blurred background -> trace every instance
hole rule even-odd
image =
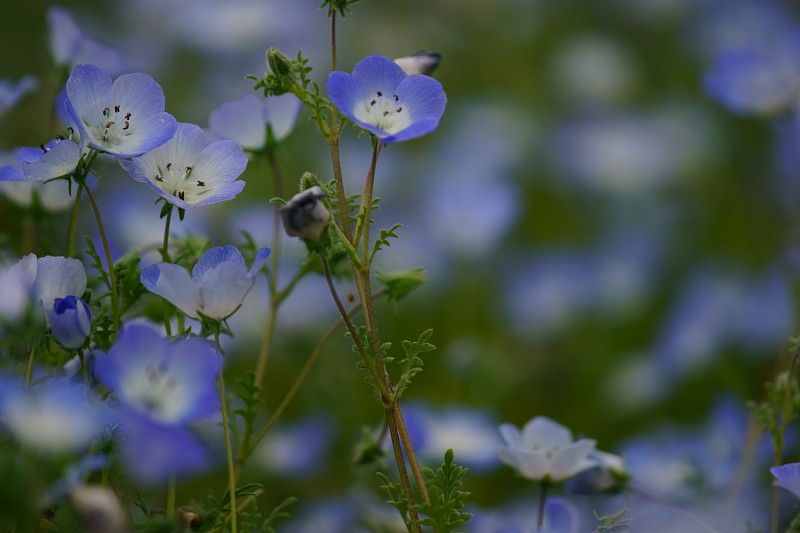
[[[407,0],[401,3],[369,0],[353,4],[352,13],[338,23],[339,68],[345,71],[372,52],[395,58],[423,49],[443,54],[435,74],[447,92],[448,106],[439,128],[428,136],[388,147],[379,160],[376,193],[384,198],[375,220],[383,228],[401,222],[400,239],[379,257],[379,271],[424,267],[430,281],[399,304],[379,304],[381,335],[396,346],[431,327],[436,347],[405,397],[406,412],[426,464],[433,466],[448,447],[472,470],[467,482],[476,509],[535,508],[536,490],[496,459],[500,422],[523,423],[543,414],[598,442],[598,448],[625,455],[634,474],[680,502],[728,485],[747,459],[757,496],[750,500],[754,520],[766,513],[768,473],[743,447],[753,433],[743,404],[763,398],[763,384],[787,365],[787,338],[796,332],[797,205],[800,132],[793,110],[800,88],[798,17],[789,1],[753,0]],[[292,56],[302,49],[321,84],[329,72],[328,21],[315,0],[110,0],[63,2],[85,34],[115,47],[126,62],[121,70],[149,72],[164,88],[168,113],[206,127],[210,110],[253,89],[247,74],[263,75],[268,46]],[[373,530],[385,512],[373,473],[350,465],[363,427],[378,430],[383,416],[358,372],[346,339],[336,338],[254,463],[248,479],[267,484],[266,509],[290,495],[300,496],[303,517],[347,515],[355,504],[374,513]],[[0,117],[0,142],[4,149],[45,142],[52,98],[57,88],[48,58],[47,1],[11,2],[0,19],[0,77],[16,81],[29,74],[38,78],[39,87]],[[266,387],[267,405],[276,406],[315,345],[338,315],[321,278],[306,278],[282,309]],[[230,203],[188,212],[174,232],[208,234],[213,245],[242,242],[240,230],[250,231],[259,247],[272,245],[272,179],[265,163],[249,165],[244,193]],[[110,164],[102,168],[98,191],[117,252],[159,241],[162,227],[151,191]],[[326,145],[304,112],[279,153],[287,191],[294,191],[304,170],[332,179]],[[231,324],[236,336],[229,344],[232,376],[254,364],[267,307],[264,278]],[[342,142],[345,179],[352,193],[360,190],[370,155],[368,139],[349,127]],[[63,254],[66,213],[48,215],[38,240],[38,253]],[[14,201],[3,198],[5,242],[23,254],[24,217]],[[303,258],[303,245],[285,240],[283,262],[286,280]],[[184,490],[201,498],[210,477]],[[296,531],[325,531],[322,527],[299,524]],[[87,219],[81,229],[91,235],[94,222]],[[800,459],[791,449],[786,461]]]

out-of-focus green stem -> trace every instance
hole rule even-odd
[[[218,379],[218,385],[220,400],[220,405],[223,422],[223,426],[228,472],[228,488],[230,496],[230,507],[231,533],[237,533],[237,516],[238,510],[236,506],[236,483],[235,470],[230,432],[230,426],[228,414],[223,371],[223,365],[221,364]],[[215,344],[221,360],[223,359],[222,349],[220,343],[220,329],[218,324],[215,333]]]
[[[91,189],[87,187],[86,190],[87,197],[91,204],[96,220],[99,232],[103,246],[107,263],[109,284],[111,293],[111,305],[115,331],[119,331],[120,320],[119,305],[118,301],[116,275],[115,276],[114,267],[106,234],[99,210]]]

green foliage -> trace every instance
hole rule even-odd
[[[220,533],[228,531],[227,526],[229,522],[231,513],[230,504],[230,492],[226,491],[220,500],[209,492],[201,506],[200,513],[203,519],[203,524],[198,531],[212,533]],[[263,493],[263,485],[256,483],[250,483],[236,488],[236,500],[238,505],[247,500],[246,508],[239,513],[241,520],[241,531],[250,531],[262,533],[272,531],[271,529],[262,529],[269,526],[268,522],[270,518],[259,526],[258,524],[261,520],[261,516],[258,512],[255,499]],[[290,498],[281,503],[287,507],[293,502],[289,502]]]
[[[618,511],[607,515],[601,516],[596,512],[593,512],[595,517],[599,524],[593,533],[625,533],[629,530],[633,520],[626,518],[627,508],[623,508]]]
[[[368,329],[364,326],[360,326],[357,331],[360,344],[364,349],[371,364],[375,366],[376,362],[375,351],[372,344],[371,336]],[[357,368],[365,371],[365,381],[371,386],[376,401],[381,402],[381,394],[377,385],[373,380],[373,375],[368,371],[365,361],[360,357],[360,351],[355,342],[353,346],[353,351],[359,354],[359,359],[357,362]],[[391,342],[386,342],[381,345],[381,354],[385,363],[387,364],[393,361],[393,357],[387,355],[391,346]]]
[[[745,533],[764,533],[762,528],[756,528],[750,521],[746,521],[745,524],[746,530],[745,528]]]
[[[267,519],[262,523],[259,533],[276,533],[276,530],[272,526],[283,520],[290,517],[290,515],[287,511],[288,507],[289,507],[298,501],[298,499],[294,497],[288,497],[274,508]]]
[[[327,14],[330,18],[334,13],[339,13],[340,16],[344,17],[350,9],[349,6],[361,0],[324,0],[320,6],[321,9],[327,9]]]
[[[118,285],[118,292],[120,299],[120,313],[124,313],[134,305],[139,299],[147,291],[141,282],[140,256],[133,252],[129,252],[115,262],[114,269]]]
[[[405,495],[401,484],[392,482],[386,475],[381,472],[376,472],[376,475],[380,478],[383,483],[381,487],[387,494],[389,498],[386,502],[398,510],[406,526],[409,533],[412,533],[412,523],[409,514],[410,505],[408,500]]]
[[[463,484],[463,478],[468,469],[455,463],[453,450],[449,449],[444,456],[444,462],[435,472],[429,468],[422,468],[430,498],[430,505],[424,504],[417,506],[418,511],[428,516],[421,520],[421,524],[432,526],[439,533],[448,533],[463,524],[472,517],[471,513],[463,511],[466,499],[470,493],[459,489]]]
[[[250,450],[250,438],[252,434],[255,422],[258,415],[256,408],[261,403],[260,392],[260,388],[256,383],[255,372],[248,371],[245,378],[236,381],[241,391],[235,394],[241,400],[244,407],[233,411],[235,415],[239,415],[244,422],[243,435],[241,450]]]
[[[376,439],[373,430],[368,427],[362,427],[361,432],[361,437],[355,448],[355,455],[352,464],[355,466],[363,466],[373,464],[386,455],[381,444],[380,439]]]
[[[388,238],[398,238],[396,231],[403,225],[398,223],[393,225],[389,230],[381,228],[380,234],[374,245],[370,256],[369,263],[371,264],[377,252],[381,250],[384,246],[389,247],[391,244]]]
[[[87,245],[86,253],[92,261],[88,264],[98,272],[97,279],[106,286],[109,290],[96,297],[99,300],[108,296],[110,297],[110,281],[108,275],[103,266],[102,261],[97,251],[93,241],[89,237],[85,237],[85,242]]]
[[[405,340],[401,343],[406,356],[400,360],[401,375],[395,387],[395,400],[399,399],[415,375],[422,371],[423,362],[419,355],[423,353],[432,351],[437,348],[428,341],[433,333],[433,329],[428,329],[420,334],[417,340],[413,342]]]
[[[376,279],[383,284],[388,292],[387,296],[389,300],[395,301],[399,300],[424,283],[428,280],[427,276],[422,268],[415,268],[407,270],[399,271],[394,271],[386,273],[376,273]]]

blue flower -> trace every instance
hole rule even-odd
[[[0,115],[12,107],[24,96],[36,88],[38,84],[36,79],[26,75],[15,84],[8,80],[0,79]]]
[[[255,282],[255,276],[269,255],[270,249],[258,249],[254,262],[249,271],[239,250],[230,245],[211,248],[202,254],[192,271],[191,277],[186,269],[177,265],[163,262],[142,269],[141,281],[148,290],[165,298],[188,316],[198,319],[202,316],[217,320],[224,320],[234,313],[239,307]]]
[[[243,149],[255,151],[263,150],[270,141],[279,142],[289,134],[293,128],[302,105],[299,99],[291,93],[278,96],[273,96],[263,99],[253,94],[247,94],[234,100],[224,102],[211,112],[209,119],[209,128],[224,138],[230,139],[238,143]]]
[[[770,468],[770,473],[777,479],[773,483],[773,485],[784,488],[793,494],[796,498],[800,499],[800,463],[790,463],[779,466]]]
[[[0,168],[0,181],[22,181],[43,182],[72,174],[75,170],[81,158],[82,152],[81,147],[71,140],[59,137],[39,147],[23,147],[16,152],[16,158],[18,165],[5,165]]]
[[[212,419],[219,411],[219,400],[216,391],[216,381],[221,370],[221,359],[212,345],[203,339],[192,338],[169,341],[150,328],[140,325],[129,325],[122,330],[117,340],[107,354],[98,353],[95,362],[95,372],[99,380],[114,393],[121,405],[119,431],[121,452],[126,464],[137,479],[147,484],[161,483],[174,474],[182,474],[197,470],[209,464],[207,451],[188,425]]]
[[[391,59],[377,55],[371,55],[357,63],[351,75],[340,71],[332,72],[327,81],[327,90],[334,105],[345,115],[361,127],[376,135],[384,143],[400,142],[426,134],[437,127],[446,105],[446,96],[439,82],[427,76],[417,74],[409,76]]]
[[[82,347],[91,331],[92,315],[88,305],[80,298],[73,295],[69,295],[64,298],[56,298],[52,309],[48,310],[48,317],[53,335],[57,342],[67,349],[76,349]]]
[[[59,6],[51,6],[47,13],[51,58],[56,66],[69,69],[75,64],[86,63],[96,65],[112,75],[118,75],[132,67],[120,51],[106,44],[84,35],[71,15],[67,10]]]
[[[234,141],[228,140],[215,141],[196,125],[180,123],[177,128],[175,135],[170,141],[146,154],[131,160],[120,160],[120,164],[135,180],[147,183],[155,192],[172,204],[183,209],[206,205],[230,199],[236,196],[244,188],[244,181],[237,180],[247,166],[247,159],[242,150]]]
[[[123,158],[139,156],[165,143],[175,135],[177,124],[173,116],[164,112],[165,100],[162,89],[150,76],[140,73],[122,75],[113,81],[107,73],[92,64],[80,64],[73,69],[66,84],[67,104],[70,115],[79,128],[82,145]]]
[[[106,412],[101,404],[90,397],[82,384],[73,384],[65,380],[60,379],[46,381],[30,389],[25,389],[20,383],[12,382],[3,383],[4,392],[0,409],[0,421],[22,445],[43,453],[58,454],[78,451],[86,447],[108,421]]]

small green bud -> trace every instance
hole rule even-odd
[[[275,48],[269,48],[266,53],[268,65],[273,73],[280,77],[290,76],[291,72],[291,61],[283,54]]]

